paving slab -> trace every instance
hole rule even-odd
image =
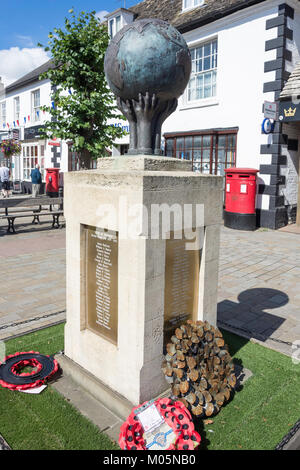
[[[76,383],[73,380],[70,376],[65,375],[59,378],[52,386],[55,389],[66,398],[66,400],[79,410],[81,414],[85,416],[97,426],[101,432],[106,432],[113,441],[118,442],[120,430],[123,421],[109,410],[101,403]]]
[[[31,323],[24,326],[24,322],[46,314],[65,311],[66,305],[65,290],[65,271],[66,267],[65,256],[65,229],[52,229],[52,217],[47,220],[43,221],[40,226],[30,224],[30,218],[26,223],[16,224],[17,234],[7,234],[5,221],[1,221],[0,228],[0,340],[9,333],[16,335],[16,328],[21,332],[29,332],[31,327],[35,329],[40,328],[37,321]],[[57,319],[49,316],[48,324],[56,323]],[[42,324],[47,325],[45,320]]]
[[[258,230],[254,232],[238,231],[222,227],[221,234],[218,309],[218,323],[221,327],[288,355],[291,355],[293,351],[292,346],[294,341],[300,340],[300,295],[299,291],[300,271],[300,233],[294,229],[276,231],[268,230]],[[225,268],[233,265],[238,268],[234,277],[232,273],[227,273]]]
[[[218,305],[218,322],[219,326],[287,354],[292,355],[292,343],[300,339],[300,292],[299,288],[300,270],[300,234],[290,226],[285,230],[258,230],[254,232],[238,231],[222,227],[221,236]],[[66,307],[65,292],[65,229],[51,229],[52,218],[38,226],[27,223],[16,224],[17,234],[7,234],[5,222],[0,222],[0,339],[45,326],[64,320]]]

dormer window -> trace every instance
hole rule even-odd
[[[117,16],[115,19],[115,32],[117,33],[121,28],[121,16]]]
[[[112,38],[126,25],[132,23],[134,16],[133,12],[130,11],[123,8],[120,8],[114,12],[107,15],[105,17],[108,21],[108,30],[110,38]]]
[[[194,8],[198,6],[200,6],[204,4],[204,0],[183,0],[183,11],[186,10]]]
[[[109,32],[110,38],[113,38],[122,27],[122,22],[120,14],[119,16],[116,16],[116,17],[109,20]]]

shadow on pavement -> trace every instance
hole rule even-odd
[[[27,224],[15,224],[15,228],[16,232],[17,233],[7,232],[7,225],[5,226],[0,226],[0,237],[9,236],[13,236],[19,234],[24,234],[54,230],[58,230],[58,228],[56,227],[52,227],[52,218],[51,221],[41,221],[40,224],[31,224],[30,222]],[[64,228],[65,228],[65,221],[61,219],[59,229]]]
[[[267,312],[264,310],[277,309],[286,305],[289,301],[289,297],[283,292],[275,289],[265,288],[255,288],[246,290],[240,293],[238,297],[238,302],[234,302],[230,300],[224,300],[218,304],[218,326],[221,328],[227,328],[237,334],[245,334],[249,337],[264,341],[271,337],[280,326],[284,323],[285,319],[278,315]]]

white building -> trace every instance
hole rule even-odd
[[[264,101],[279,103],[280,92],[294,67],[300,58],[300,3],[294,0],[284,3],[279,0],[159,0],[146,0],[128,10],[120,9],[107,16],[109,28],[113,36],[122,26],[138,19],[155,17],[169,22],[183,34],[191,50],[193,65],[191,80],[184,94],[180,99],[176,112],[168,118],[162,128],[166,142],[165,155],[193,159],[194,170],[216,174],[224,174],[224,168],[229,166],[246,167],[259,169],[257,202],[258,224],[265,227],[278,228],[288,223],[288,217],[294,218],[297,202],[299,157],[298,150],[298,141],[289,126],[276,119],[273,133],[265,136],[261,127],[264,118],[263,107]]]
[[[166,121],[163,126],[166,155],[192,160],[195,171],[224,175],[224,168],[233,166],[259,169],[257,200],[258,225],[276,229],[295,219],[297,203],[299,167],[298,134],[290,123],[275,119],[273,132],[266,136],[262,131],[261,125],[264,119],[263,106],[265,101],[279,104],[280,94],[300,57],[300,4],[295,0],[288,0],[287,4],[279,0],[159,0],[146,0],[127,10],[121,8],[107,15],[109,33],[112,37],[124,26],[138,19],[153,17],[168,21],[183,34],[191,50],[193,66],[190,82],[183,96],[179,99],[178,108]],[[51,83],[47,80],[39,81],[38,76],[50,65],[47,63],[6,88],[6,96],[0,96],[0,131],[4,132],[12,129],[19,130],[22,143],[22,156],[14,158],[13,178],[23,180],[23,187],[30,187],[30,171],[37,160],[42,168],[57,167],[63,172],[78,169],[78,157],[70,151],[66,141],[55,147],[38,137],[38,130],[48,117],[40,111],[40,105],[51,104]],[[115,143],[113,155],[126,154],[129,141],[128,135]],[[110,124],[127,128],[128,124],[121,120]]]
[[[39,80],[40,75],[54,65],[49,61],[24,76],[4,89],[3,85],[0,79],[0,140],[15,138],[19,139],[22,147],[21,154],[8,159],[7,163],[11,166],[11,173],[14,184],[22,188],[22,192],[31,193],[31,171],[36,164],[40,165],[43,180],[45,184],[46,168],[58,168],[60,172],[60,183],[63,184],[63,172],[80,170],[80,156],[72,150],[71,142],[62,141],[58,139],[42,139],[40,129],[44,128],[44,122],[52,118],[49,114],[41,110],[42,106],[52,107],[52,86],[49,79]],[[116,141],[115,153],[120,154],[127,153],[127,136]],[[128,122],[120,121],[111,121],[111,125],[123,127],[125,131],[129,132]],[[92,160],[90,168],[96,168],[96,160]],[[0,161],[5,157],[0,153]],[[43,184],[41,191],[45,189]]]
[[[49,61],[21,78],[12,84],[6,87],[0,98],[0,140],[14,137],[18,138],[22,146],[21,154],[18,156],[13,156],[11,162],[11,171],[13,181],[18,181],[22,182],[22,190],[25,192],[31,192],[31,180],[30,175],[32,170],[36,164],[40,164],[43,181],[45,183],[45,168],[59,168],[62,173],[71,169],[72,163],[68,157],[69,153],[69,148],[66,142],[48,140],[40,137],[40,129],[43,128],[44,122],[49,119],[48,113],[44,113],[40,108],[45,105],[51,106],[51,84],[49,80],[39,80],[40,74],[51,68],[51,62]]]

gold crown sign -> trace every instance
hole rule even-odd
[[[297,110],[296,106],[293,110],[291,107],[288,109],[284,109],[285,118],[286,117],[294,117],[296,112],[296,108]]]

